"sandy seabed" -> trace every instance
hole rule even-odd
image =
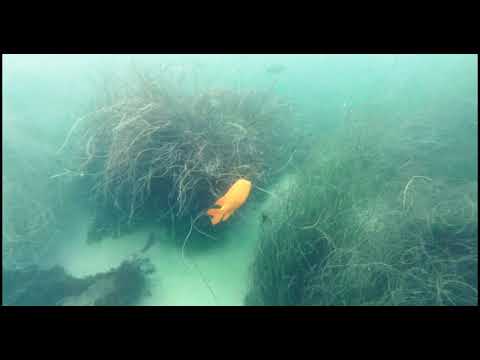
[[[148,277],[150,285],[149,295],[143,297],[139,305],[242,305],[247,285],[247,278],[248,268],[253,255],[255,242],[258,236],[256,223],[250,224],[255,218],[243,217],[248,224],[238,224],[225,235],[232,238],[227,239],[224,246],[204,252],[192,254],[186,254],[183,260],[180,248],[172,245],[171,241],[161,241],[167,236],[168,230],[157,226],[149,226],[130,234],[115,239],[108,237],[96,244],[89,244],[85,241],[87,220],[81,228],[83,231],[69,244],[62,249],[56,262],[65,268],[72,276],[81,277],[107,271],[116,266],[133,255],[139,253],[145,245],[150,231],[155,231],[157,239],[154,245],[141,255],[150,259],[155,268],[155,272]],[[202,274],[215,294],[216,300],[202,278]],[[198,240],[193,238],[201,234],[192,234],[191,240]]]
[[[138,305],[154,306],[159,305],[196,305],[213,306],[217,305],[232,306],[242,305],[248,287],[249,275],[249,268],[255,254],[255,247],[259,236],[261,212],[274,205],[276,199],[272,197],[263,203],[240,209],[235,216],[239,218],[229,223],[230,228],[224,233],[225,239],[220,239],[222,246],[212,248],[206,251],[192,253],[188,251],[188,242],[185,253],[185,261],[182,257],[181,248],[173,245],[167,237],[170,232],[158,225],[147,226],[131,234],[116,238],[107,237],[98,243],[87,244],[86,240],[89,214],[84,212],[76,216],[78,220],[69,228],[70,242],[63,242],[54,263],[62,266],[73,276],[82,277],[109,270],[143,249],[151,231],[155,232],[157,241],[142,255],[149,258],[155,268],[155,272],[149,276],[150,286],[148,295],[143,297]],[[283,193],[288,182],[288,177],[271,191]],[[201,241],[202,234],[193,232],[189,241]]]

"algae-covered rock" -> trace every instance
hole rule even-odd
[[[147,275],[153,272],[153,266],[148,260],[136,257],[125,261],[119,266],[107,272],[94,275],[83,278],[76,278],[68,274],[62,267],[58,266],[48,269],[41,269],[35,266],[18,270],[3,270],[3,305],[18,306],[51,306],[55,305],[70,306],[123,306],[136,304],[142,296],[148,293]]]

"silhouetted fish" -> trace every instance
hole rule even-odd
[[[270,221],[269,216],[264,213],[262,213],[261,216],[261,223],[263,224],[268,221]]]
[[[272,220],[271,216],[264,212],[261,213],[260,224],[263,226],[271,226],[273,223],[273,218]]]
[[[140,251],[143,253],[147,251],[155,242],[156,239],[155,234],[153,231],[149,233],[149,236],[146,244],[142,250]]]
[[[286,68],[284,65],[280,64],[274,64],[267,66],[266,71],[267,73],[272,74],[278,74],[286,70]]]

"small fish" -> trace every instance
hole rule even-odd
[[[223,196],[216,201],[215,205],[221,206],[218,208],[214,208],[208,209],[207,214],[212,217],[211,222],[214,225],[218,224],[221,221],[225,221],[240,207],[244,204],[250,194],[252,183],[245,179],[239,179],[231,186],[224,196]]]
[[[271,221],[268,215],[264,213],[262,213],[261,216],[261,223],[264,224],[267,222],[271,222]]]
[[[273,64],[266,67],[266,72],[270,74],[278,74],[286,70],[286,68],[284,65],[278,64]]]
[[[155,233],[153,231],[149,233],[149,237],[146,244],[142,250],[140,251],[143,253],[145,253],[154,243],[156,239],[155,237]]]

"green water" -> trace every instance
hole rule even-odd
[[[101,73],[114,78],[120,76],[133,65],[154,69],[169,64],[181,74],[195,74],[195,82],[190,78],[185,81],[187,88],[271,89],[291,103],[294,110],[292,124],[305,130],[304,144],[307,150],[322,151],[322,142],[333,139],[337,130],[346,126],[360,113],[377,117],[374,127],[378,127],[379,112],[386,115],[381,127],[393,127],[403,119],[426,119],[438,124],[439,129],[448,128],[449,122],[457,124],[448,134],[443,134],[445,143],[462,154],[460,161],[442,158],[434,159],[432,174],[477,181],[478,82],[478,57],[474,55],[294,55],[263,55],[247,54],[233,55],[11,55],[2,56],[3,136],[2,140],[3,198],[3,253],[4,265],[12,260],[7,248],[8,216],[20,202],[21,191],[13,191],[16,184],[27,190],[42,192],[37,213],[52,203],[61,204],[62,210],[37,241],[43,242],[41,256],[26,258],[25,263],[36,263],[42,266],[62,265],[72,276],[81,277],[109,270],[143,248],[151,230],[160,240],[170,237],[170,230],[157,224],[147,224],[132,233],[116,238],[107,237],[97,244],[86,243],[88,224],[94,213],[85,199],[87,193],[70,188],[68,182],[59,182],[55,176],[65,171],[62,161],[65,154],[58,152],[77,118],[86,112],[101,81]],[[142,298],[138,305],[242,305],[251,280],[250,267],[255,256],[260,233],[261,212],[281,206],[276,197],[286,193],[299,168],[292,166],[279,175],[279,182],[265,190],[270,193],[262,200],[239,209],[229,227],[222,235],[223,245],[201,252],[190,252],[183,258],[179,247],[168,241],[158,241],[145,253],[157,270],[149,277],[150,295]],[[270,71],[271,65],[282,65],[283,69]]]

